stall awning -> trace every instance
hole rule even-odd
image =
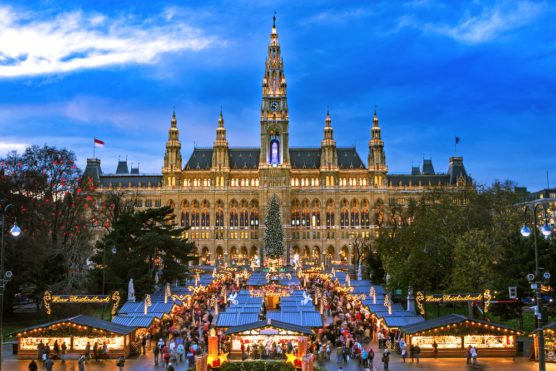
[[[455,325],[464,326],[464,325],[477,326],[481,326],[481,332],[500,333],[507,333],[508,331],[514,334],[524,334],[524,332],[511,327],[482,320],[472,318],[457,314],[452,314],[432,319],[422,322],[402,327],[402,331],[408,334],[412,334],[437,329],[445,329],[446,332],[450,332],[450,327]]]
[[[543,332],[544,331],[549,330],[555,331],[556,333],[556,322],[553,322],[547,325],[542,327]],[[535,333],[540,331],[541,329],[536,329],[531,333]]]
[[[225,333],[227,335],[255,329],[261,329],[272,328],[286,330],[302,334],[312,335],[313,333],[310,329],[306,327],[274,320],[270,319],[265,320],[267,321],[259,321],[245,324],[229,328],[227,330]]]
[[[24,332],[39,329],[45,329],[52,326],[57,326],[60,324],[66,323],[89,327],[95,329],[122,335],[126,335],[132,333],[136,328],[102,320],[97,318],[90,317],[82,315],[68,318],[33,326],[22,329],[10,334],[10,336],[16,336]]]

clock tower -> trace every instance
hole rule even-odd
[[[290,167],[288,140],[289,132],[289,118],[288,114],[286,82],[283,69],[283,60],[281,57],[280,46],[278,42],[278,37],[275,24],[276,18],[274,15],[272,31],[270,35],[270,43],[268,47],[268,52],[265,64],[265,71],[262,86],[261,127],[261,147],[259,165],[262,168],[275,167],[286,168]]]

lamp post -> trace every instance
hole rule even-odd
[[[438,248],[436,245],[432,245],[434,246],[435,258],[435,293],[438,294],[438,266],[439,268],[438,259]],[[440,310],[439,303],[436,303],[437,315],[437,317],[440,317]],[[430,251],[428,247],[425,247],[424,250],[425,253],[429,253]]]
[[[2,367],[3,336],[3,307],[4,293],[6,285],[12,277],[12,272],[10,271],[5,272],[4,267],[4,242],[5,220],[5,216],[8,210],[13,205],[9,204],[1,208],[2,212],[2,225],[1,238],[0,261],[0,278],[1,282],[0,289],[0,371]],[[14,224],[10,231],[13,237],[17,238],[22,232],[15,221]]]
[[[102,295],[105,295],[105,282],[106,262],[106,248],[108,247],[108,243],[110,242],[112,246],[112,253],[114,254],[117,252],[116,247],[116,245],[114,241],[110,239],[109,239],[104,242],[103,249],[103,270],[102,289]]]
[[[534,240],[535,262],[535,273],[534,277],[531,281],[535,280],[534,286],[536,293],[538,328],[541,329],[538,333],[539,363],[539,371],[546,371],[544,348],[544,335],[542,329],[543,325],[542,310],[542,302],[541,291],[542,283],[540,279],[540,271],[538,259],[537,230],[538,226],[538,209],[541,205],[543,207],[545,223],[540,229],[545,238],[548,238],[552,232],[552,228],[546,221],[546,206],[540,202],[534,201],[532,202],[522,204],[525,206],[524,213],[526,217],[527,210],[531,209],[533,213],[534,225],[534,234],[533,232]],[[520,232],[523,237],[529,237],[532,231],[525,223]]]

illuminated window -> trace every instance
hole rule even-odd
[[[216,216],[215,225],[217,229],[220,229],[224,227],[224,218],[223,211],[220,209],[219,208],[216,212]]]
[[[239,220],[240,222],[239,226],[242,228],[247,228],[248,226],[248,214],[247,210],[243,209],[242,211],[241,209]]]
[[[237,228],[238,226],[238,214],[237,210],[234,209],[230,211],[230,220],[229,224],[231,228]]]
[[[340,216],[340,227],[343,228],[348,228],[349,224],[349,214],[347,209],[342,209]]]
[[[351,212],[351,218],[350,223],[352,228],[360,226],[359,225],[359,215],[360,217],[358,210],[354,209]]]
[[[292,227],[299,227],[300,223],[300,215],[299,211],[295,210],[293,210],[291,214],[291,221]]]

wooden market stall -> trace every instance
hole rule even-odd
[[[545,360],[548,362],[556,362],[556,322],[552,322],[542,328],[544,339],[545,344],[544,348],[545,354]],[[538,333],[542,330],[538,329],[533,331],[535,351],[535,358],[537,361],[539,356],[538,339]]]
[[[85,350],[88,342],[91,352],[96,342],[101,350],[105,342],[108,349],[108,357],[115,358],[122,356],[128,356],[132,351],[131,345],[134,341],[136,328],[122,325],[83,315],[73,317],[59,320],[30,327],[14,332],[11,336],[16,336],[18,340],[18,358],[23,359],[36,358],[39,343],[50,346],[51,351],[54,347],[56,342],[60,348],[64,342],[67,348],[67,353],[75,353],[82,354]]]
[[[300,336],[308,336],[313,335],[313,331],[307,327],[300,326],[270,319],[264,321],[260,321],[249,323],[242,325],[228,328],[224,334],[231,337],[231,353],[241,353],[241,344],[250,345],[257,344],[261,344],[265,345],[274,342],[278,344],[286,343],[291,341],[295,347]]]
[[[524,335],[523,331],[502,325],[457,314],[452,314],[445,316],[402,327],[402,331],[407,344],[419,345],[423,357],[433,356],[433,345],[435,341],[438,346],[438,356],[453,357],[464,357],[468,346],[474,346],[481,357],[488,356],[515,356],[517,347],[517,335]]]

